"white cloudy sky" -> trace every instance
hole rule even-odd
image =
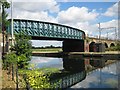
[[[67,0],[62,0],[62,2],[54,0],[34,0],[36,1],[28,0],[13,0],[13,18],[22,19],[30,19],[34,20],[51,22],[68,25],[82,30],[85,31],[86,35],[97,37],[98,37],[99,34],[98,23],[101,23],[101,28],[117,27],[118,25],[117,26],[118,19],[117,21],[118,7],[118,3],[114,2],[71,2]],[[102,29],[102,36],[107,37],[107,32],[109,32],[108,35],[110,37],[115,38],[115,34],[114,29]],[[33,45],[38,45],[38,42],[41,44],[39,45],[48,45],[49,43],[54,45],[54,44],[59,46],[60,44],[61,46],[61,42],[57,42],[57,43],[49,41],[46,43],[44,40],[43,42],[37,41],[34,41]],[[8,18],[11,18],[11,14],[10,9],[8,10],[9,16]]]

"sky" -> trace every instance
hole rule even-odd
[[[102,29],[101,31],[102,35],[100,36],[105,37],[107,37],[107,32],[109,37],[115,39],[115,28],[111,28],[110,30],[110,27],[116,27],[117,30],[118,24],[117,16],[118,12],[118,5],[117,0],[99,0],[96,2],[93,0],[76,0],[78,1],[72,0],[43,0],[33,0],[35,1],[29,0],[13,0],[13,18],[18,19],[27,19],[41,21],[57,23],[59,24],[66,25],[83,30],[86,34],[88,36],[94,37],[98,37],[99,36],[99,32],[98,23],[100,23],[100,27],[105,29]],[[46,46],[50,45],[61,46],[62,44],[62,42],[54,41],[55,42],[50,41],[46,41],[48,42],[41,40],[43,41],[38,40],[40,41],[32,41],[34,46]],[[8,19],[9,18],[11,18],[11,8],[6,11],[9,13]],[[8,0],[9,2],[11,1],[9,0]]]

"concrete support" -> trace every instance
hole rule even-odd
[[[84,40],[64,40],[63,43],[63,48],[62,46],[63,52],[84,52]]]

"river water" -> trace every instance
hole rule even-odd
[[[120,84],[119,80],[120,76],[119,69],[120,63],[119,61],[114,59],[114,60],[99,58],[95,59],[97,58],[75,58],[75,57],[73,58],[69,57],[59,58],[47,57],[33,56],[31,61],[29,62],[33,64],[34,64],[36,68],[50,67],[57,68],[61,70],[62,69],[67,70],[72,72],[73,70],[75,73],[75,69],[77,71],[86,71],[87,73],[86,72],[86,77],[84,79],[68,88],[67,89],[67,90],[75,88],[105,88],[118,88],[120,85],[118,84]],[[93,69],[95,70],[90,70]],[[109,64],[110,63],[112,64]]]

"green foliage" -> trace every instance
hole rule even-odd
[[[120,51],[120,43],[117,43],[117,45],[112,47],[107,48],[104,50],[109,51]]]
[[[0,0],[0,5],[3,5],[5,9],[6,7],[7,9],[10,8],[10,3],[7,2],[7,0],[2,0],[1,2]]]
[[[59,72],[58,69],[54,68],[46,68],[36,69],[34,65],[32,64],[30,65],[31,69],[32,70],[19,69],[19,72],[22,76],[23,74],[27,76],[26,78],[28,83],[29,83],[30,87],[33,88],[39,88],[40,90],[50,88],[54,88],[60,83],[58,79],[58,82],[53,82],[55,83],[52,82],[51,84],[50,77],[51,75],[56,72]]]
[[[6,9],[10,8],[10,4],[5,0],[3,0],[2,2],[1,0],[1,4],[3,7],[2,14],[0,16],[0,22],[2,22],[2,18],[3,20],[4,25],[5,29],[9,24],[9,22],[8,19],[7,21],[8,13],[6,13],[5,9]],[[0,28],[0,33],[2,31]],[[2,24],[3,23],[0,23],[1,26]]]
[[[118,51],[120,51],[120,42],[117,42],[117,46],[116,46]]]
[[[25,65],[27,63],[23,61],[26,61],[26,56],[22,54],[23,55],[18,56],[14,53],[8,53],[10,54],[6,54],[5,57],[5,63],[8,65],[14,64],[14,65],[18,64],[18,66],[20,66],[23,65],[21,66]],[[22,62],[21,65],[18,63]],[[25,67],[26,66],[24,66],[24,67]]]
[[[112,47],[107,48],[104,50],[109,51],[116,51],[117,49],[118,48],[114,46]]]
[[[28,65],[28,61],[30,61],[31,57],[32,51],[31,47],[32,49],[32,45],[30,41],[29,42],[30,37],[21,32],[20,34],[16,35],[15,36],[15,41],[16,41],[14,45],[14,46],[11,47],[11,51],[14,51],[15,53],[18,57],[18,68],[25,68],[26,65]]]
[[[27,80],[29,83],[32,89],[33,88],[40,88],[38,89],[50,88],[51,87],[48,76],[44,75],[45,74],[41,71],[34,71],[34,73],[32,72],[28,72],[27,74],[27,78],[28,76]]]
[[[27,58],[24,54],[20,54],[22,55],[19,55],[17,59],[17,63],[19,68],[27,68],[28,62],[27,63]]]
[[[26,57],[30,58],[28,56],[32,55],[31,54],[31,50],[32,46],[30,40],[29,42],[29,37],[25,35],[22,33],[18,35],[15,35],[15,38],[16,42],[14,46],[15,52],[16,50],[16,55],[18,55],[18,56],[22,54],[26,55]]]
[[[9,69],[12,64],[16,64],[17,58],[16,54],[14,53],[8,53],[10,54],[6,54],[5,57],[5,62],[3,64],[3,68],[6,69],[9,67]]]
[[[5,57],[5,61],[9,63],[16,63],[17,59],[17,57],[15,53],[8,53],[10,54],[6,54]]]

